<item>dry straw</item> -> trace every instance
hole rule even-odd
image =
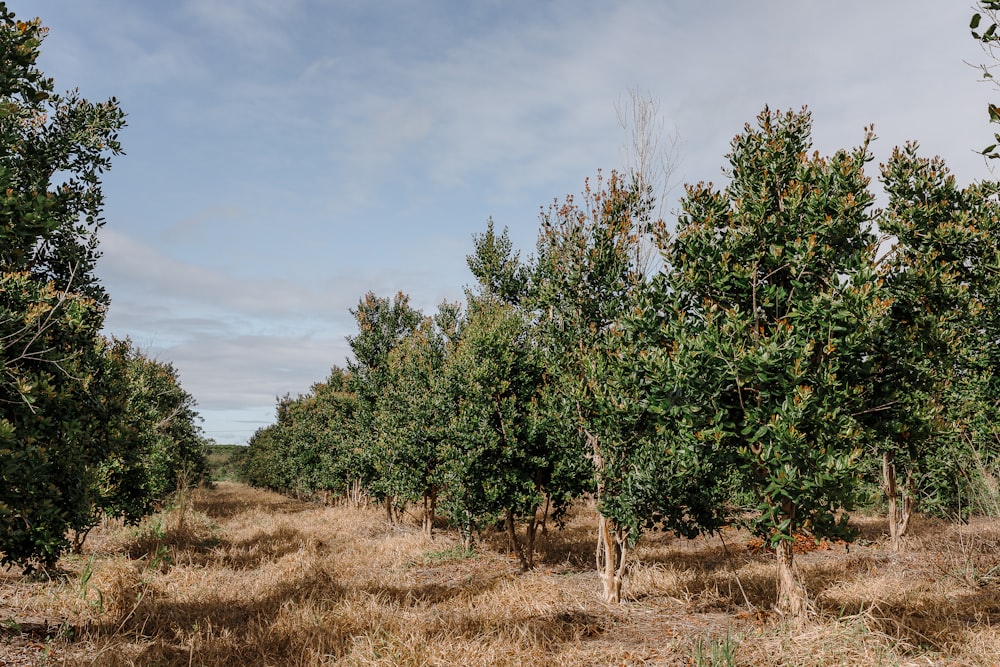
[[[639,560],[629,574],[627,604],[612,607],[601,602],[593,566],[594,507],[579,507],[563,531],[551,530],[540,542],[539,568],[522,576],[501,535],[484,534],[476,554],[465,554],[455,536],[441,530],[432,541],[424,536],[416,519],[389,527],[378,509],[314,505],[224,482],[133,528],[110,523],[94,531],[82,556],[64,558],[61,574],[46,581],[27,580],[9,571],[0,580],[0,620],[8,619],[0,653],[0,664],[104,665],[360,665],[833,665],[1000,664],[1000,522],[982,519],[965,526],[920,521],[905,554],[893,555],[882,541],[880,524],[874,519],[857,519],[865,540],[855,546],[827,545],[798,556],[817,615],[806,627],[790,628],[770,612],[776,596],[772,558],[736,530],[690,542],[667,535],[650,535],[637,550]],[[34,622],[73,630],[49,638],[15,633],[14,622]]]

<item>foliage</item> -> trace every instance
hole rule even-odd
[[[705,409],[702,403],[712,381],[723,370],[706,349],[703,324],[694,318],[686,318],[674,302],[677,294],[668,287],[668,277],[663,273],[634,299],[633,309],[609,337],[605,350],[607,383],[600,395],[600,419],[609,431],[617,424],[616,438],[606,438],[602,450],[605,460],[601,512],[621,528],[633,546],[645,529],[660,528],[689,538],[727,523],[731,515],[727,503],[733,456],[723,442],[720,422],[723,414]]]
[[[575,499],[592,492],[599,510],[597,559],[606,599],[619,601],[630,552],[646,530],[664,529],[689,538],[737,522],[777,551],[781,609],[800,616],[808,606],[794,567],[791,544],[797,535],[850,539],[846,512],[858,497],[864,473],[901,468],[903,496],[923,496],[926,508],[950,513],[990,483],[998,461],[996,427],[1000,293],[1000,228],[995,184],[958,189],[941,161],[919,158],[915,144],[897,150],[882,171],[889,206],[876,213],[865,169],[872,132],[855,148],[824,157],[812,152],[810,113],[766,110],[732,142],[725,188],[703,183],[687,187],[674,236],[653,215],[656,203],[642,174],[600,176],[588,182],[580,199],[568,197],[543,211],[535,255],[523,262],[505,230],[475,235],[468,265],[478,284],[467,291],[467,313],[454,303],[425,319],[402,293],[387,299],[367,293],[352,312],[358,324],[348,369],[301,397],[281,399],[277,423],[255,434],[243,465],[248,481],[307,492],[359,483],[392,513],[410,503],[423,502],[427,529],[438,505],[464,536],[467,549],[478,529],[502,523],[523,567],[532,567],[535,533],[553,511],[556,521]],[[661,251],[657,262],[648,253],[653,244]]]
[[[267,488],[309,493],[319,490],[343,493],[353,477],[355,463],[358,459],[354,421],[357,402],[351,387],[350,372],[335,366],[326,382],[314,384],[309,393],[293,399],[288,395],[278,402],[276,423],[260,429],[251,438],[240,462],[240,476],[250,484]]]
[[[633,440],[630,428],[635,424],[600,402],[614,371],[606,358],[613,353],[608,342],[621,318],[629,311],[645,282],[644,239],[661,231],[662,223],[651,221],[652,199],[640,178],[629,179],[614,172],[606,179],[600,174],[594,182],[587,182],[580,202],[571,196],[554,204],[542,216],[529,301],[536,314],[538,332],[551,378],[543,403],[555,471],[552,487],[557,510],[585,491],[595,491],[602,517],[598,532],[597,560],[608,600],[617,602],[626,563],[625,550],[637,540],[645,518],[625,523],[609,522],[614,512],[608,510],[624,491],[617,481],[636,463],[621,449]]]
[[[124,125],[124,116],[114,99],[94,105],[75,93],[55,94],[53,83],[35,66],[46,30],[38,20],[20,21],[0,2],[0,482],[0,547],[3,563],[51,565],[65,545],[65,530],[88,522],[88,467],[105,454],[106,443],[99,437],[101,410],[92,390],[102,364],[97,347],[106,298],[91,270],[98,255],[95,232],[103,224],[100,176],[110,165],[110,158],[121,152],[117,133]]]
[[[499,520],[508,523],[508,533],[522,557],[522,567],[529,568],[532,564],[531,544],[534,537],[534,518],[542,502],[544,485],[551,473],[544,434],[539,428],[537,398],[543,382],[544,366],[528,322],[520,311],[512,306],[487,297],[472,300],[467,321],[463,325],[461,340],[445,368],[448,395],[455,403],[455,413],[450,425],[451,435],[444,444],[443,486],[446,493],[444,509],[469,540],[472,531]],[[524,518],[530,523],[527,553],[522,553],[513,531],[513,521]]]
[[[445,389],[443,370],[446,360],[457,343],[457,330],[451,328],[451,336],[436,323],[435,318],[426,317],[411,334],[402,340],[389,354],[387,360],[388,382],[376,401],[375,422],[379,443],[372,455],[375,473],[383,494],[405,503],[423,502],[425,531],[431,533],[444,462],[444,445],[450,434],[449,429],[454,410]],[[446,326],[458,316],[457,304],[443,304],[438,321]]]
[[[208,473],[209,479],[213,481],[240,481],[240,470],[243,458],[247,449],[245,445],[229,444],[218,444],[213,441],[206,445]]]
[[[106,369],[101,389],[106,401],[108,454],[91,468],[94,478],[93,512],[95,520],[100,515],[121,517],[129,523],[136,523],[176,490],[197,485],[206,479],[208,472],[205,446],[193,397],[181,387],[177,373],[172,364],[154,360],[141,353],[127,340],[112,340],[107,343],[105,354]]]
[[[93,344],[102,322],[102,310],[91,299],[78,295],[67,296],[56,291],[52,283],[41,284],[26,273],[0,274],[0,325],[5,340],[15,340],[15,345],[3,347],[0,386],[0,549],[3,563],[52,565],[66,545],[66,530],[88,522],[88,466],[103,457],[106,445],[99,433],[101,415],[90,390],[100,363]]]
[[[918,497],[927,494],[929,506],[946,511],[955,504],[962,443],[947,420],[948,402],[955,397],[950,386],[971,370],[966,362],[983,341],[977,329],[968,326],[979,308],[972,289],[988,238],[983,216],[997,216],[988,203],[992,186],[978,185],[959,190],[941,159],[919,158],[916,143],[894,151],[881,173],[890,203],[877,221],[881,231],[894,237],[895,243],[880,263],[880,287],[876,297],[888,305],[884,317],[873,323],[867,365],[871,380],[867,409],[862,417],[872,435],[880,458],[890,507],[890,527],[897,549],[910,512]],[[898,493],[895,482],[897,469],[904,472]]]
[[[870,230],[871,196],[864,170],[871,133],[860,147],[825,158],[809,154],[811,121],[808,112],[773,113],[766,109],[732,142],[730,184],[721,192],[704,183],[687,187],[676,238],[665,258],[681,337],[694,336],[667,356],[688,355],[679,368],[692,370],[696,391],[688,412],[706,411],[708,419],[681,419],[673,424],[679,429],[696,429],[690,438],[719,440],[756,499],[756,511],[745,518],[746,527],[779,550],[779,565],[791,567],[789,544],[796,532],[808,531],[817,537],[848,537],[846,509],[851,506],[860,455],[856,414],[865,407],[863,387],[853,378],[866,350],[868,327],[880,313],[868,260],[874,240]],[[797,615],[803,610],[801,590],[790,573],[780,604]],[[669,399],[650,408],[667,415],[677,410]]]
[[[979,0],[978,5],[978,11],[973,14],[970,23],[970,29],[973,38],[981,43],[988,54],[996,61],[995,49],[1000,41],[1000,37],[997,33],[1000,19],[1000,1],[994,0]],[[990,159],[1000,158],[1000,133],[994,133],[994,142],[980,150],[981,154]],[[992,123],[1000,123],[1000,107],[990,102],[987,106],[988,119]],[[993,70],[996,66],[982,65],[981,69],[984,80],[995,81]]]
[[[250,485],[275,490],[286,490],[292,488],[287,480],[289,476],[284,473],[284,469],[291,461],[284,448],[280,435],[281,425],[276,423],[259,428],[249,439],[247,451],[243,458],[240,473],[242,479]]]
[[[358,324],[358,333],[347,338],[354,358],[348,364],[352,388],[357,398],[355,421],[357,439],[354,466],[356,478],[375,498],[383,500],[387,497],[379,482],[373,460],[378,454],[379,442],[375,422],[378,398],[391,383],[391,375],[388,362],[390,353],[402,340],[409,336],[424,318],[420,312],[410,307],[408,295],[399,292],[393,299],[378,297],[369,291],[352,312]]]
[[[520,260],[519,252],[514,251],[506,227],[499,236],[495,233],[493,220],[491,218],[484,233],[473,237],[474,250],[467,258],[469,269],[478,282],[479,287],[482,293],[512,305],[520,304],[525,297],[529,286],[529,270]]]

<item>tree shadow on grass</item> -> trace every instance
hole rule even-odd
[[[208,548],[197,547],[192,549],[187,553],[178,555],[178,560],[183,557],[185,561],[197,566],[210,567],[225,567],[237,570],[257,569],[265,564],[276,561],[285,556],[302,550],[308,547],[307,538],[298,530],[284,525],[270,532],[257,533],[250,537],[238,540],[222,539]]]
[[[472,597],[492,590],[503,577],[495,576],[472,576],[456,581],[435,581],[396,586],[387,585],[364,587],[360,590],[391,603],[406,607],[427,606],[442,603],[459,597]]]
[[[237,570],[256,569],[263,565],[316,544],[308,541],[301,531],[287,526],[282,526],[269,532],[256,533],[251,537],[235,540],[196,530],[171,530],[161,533],[147,531],[125,544],[122,551],[134,560],[156,560],[161,567],[168,567],[172,564],[181,563],[204,567],[220,566]]]
[[[214,591],[198,599],[176,600],[167,593],[152,590],[143,595],[135,606],[117,617],[105,619],[92,630],[98,635],[123,632],[142,638],[173,637],[179,632],[196,627],[212,627],[217,631],[241,634],[255,627],[272,622],[284,606],[318,600],[320,606],[330,606],[343,598],[345,590],[325,568],[313,567],[297,576],[278,581],[262,596],[250,597],[245,590]]]
[[[103,638],[111,645],[104,665],[155,664],[166,666],[194,664],[233,664],[248,665],[303,664],[304,657],[321,655],[335,662],[356,651],[396,657],[396,664],[412,664],[423,647],[456,641],[501,643],[549,650],[603,635],[616,622],[610,615],[577,609],[560,609],[539,613],[518,609],[499,609],[485,604],[443,609],[415,625],[399,608],[419,603],[434,604],[459,596],[473,596],[487,592],[500,578],[476,580],[451,588],[439,582],[395,587],[377,586],[349,592],[321,567],[271,587],[264,596],[251,599],[234,591],[231,596],[179,601],[157,594],[141,600],[124,618],[115,618],[89,630],[87,638],[99,644]],[[137,654],[127,654],[129,644],[140,647]],[[294,609],[309,610],[300,615]]]
[[[256,494],[248,494],[247,488],[242,485],[217,484],[211,491],[198,493],[195,497],[194,510],[203,513],[214,520],[228,519],[248,512],[261,511],[277,514],[294,514],[316,508],[315,504],[281,495],[260,491]]]

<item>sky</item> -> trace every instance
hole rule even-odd
[[[730,140],[764,108],[812,110],[815,148],[825,155],[861,143],[865,127],[875,124],[873,179],[895,146],[916,139],[927,156],[941,155],[962,185],[995,176],[976,150],[991,141],[985,105],[1000,97],[973,66],[989,60],[969,34],[972,0],[715,0],[474,0],[8,0],[18,18],[39,16],[50,29],[38,64],[60,90],[75,88],[93,102],[116,96],[129,118],[121,137],[125,152],[104,177],[106,204],[98,275],[112,298],[104,331],[131,340],[150,357],[174,364],[183,386],[197,401],[205,435],[221,443],[245,443],[257,429],[274,422],[276,397],[304,393],[347,359],[354,322],[350,310],[368,290],[385,297],[401,291],[428,314],[443,300],[458,301],[473,279],[465,264],[473,239],[492,217],[527,257],[535,246],[540,208],[582,189],[586,178],[625,166],[629,137],[617,118],[633,92],[657,102],[664,143],[673,143],[673,168],[662,210],[669,223],[686,183],[709,181],[722,185]]]

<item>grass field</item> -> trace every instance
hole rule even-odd
[[[849,546],[805,543],[798,559],[815,606],[816,621],[794,629],[770,612],[776,594],[772,558],[736,531],[692,541],[657,534],[643,541],[627,583],[628,603],[614,607],[601,603],[593,563],[593,510],[577,509],[566,529],[542,537],[540,567],[519,575],[516,560],[504,552],[502,536],[485,535],[475,555],[463,553],[455,536],[443,530],[432,541],[421,535],[417,521],[388,527],[377,508],[320,507],[231,483],[200,491],[135,529],[110,524],[93,531],[82,555],[63,558],[60,573],[47,580],[29,580],[12,571],[0,572],[0,665],[276,665],[929,665],[1000,665],[1000,522],[982,519],[963,526],[919,521],[905,554],[889,552],[878,519],[858,517],[859,541]]]

